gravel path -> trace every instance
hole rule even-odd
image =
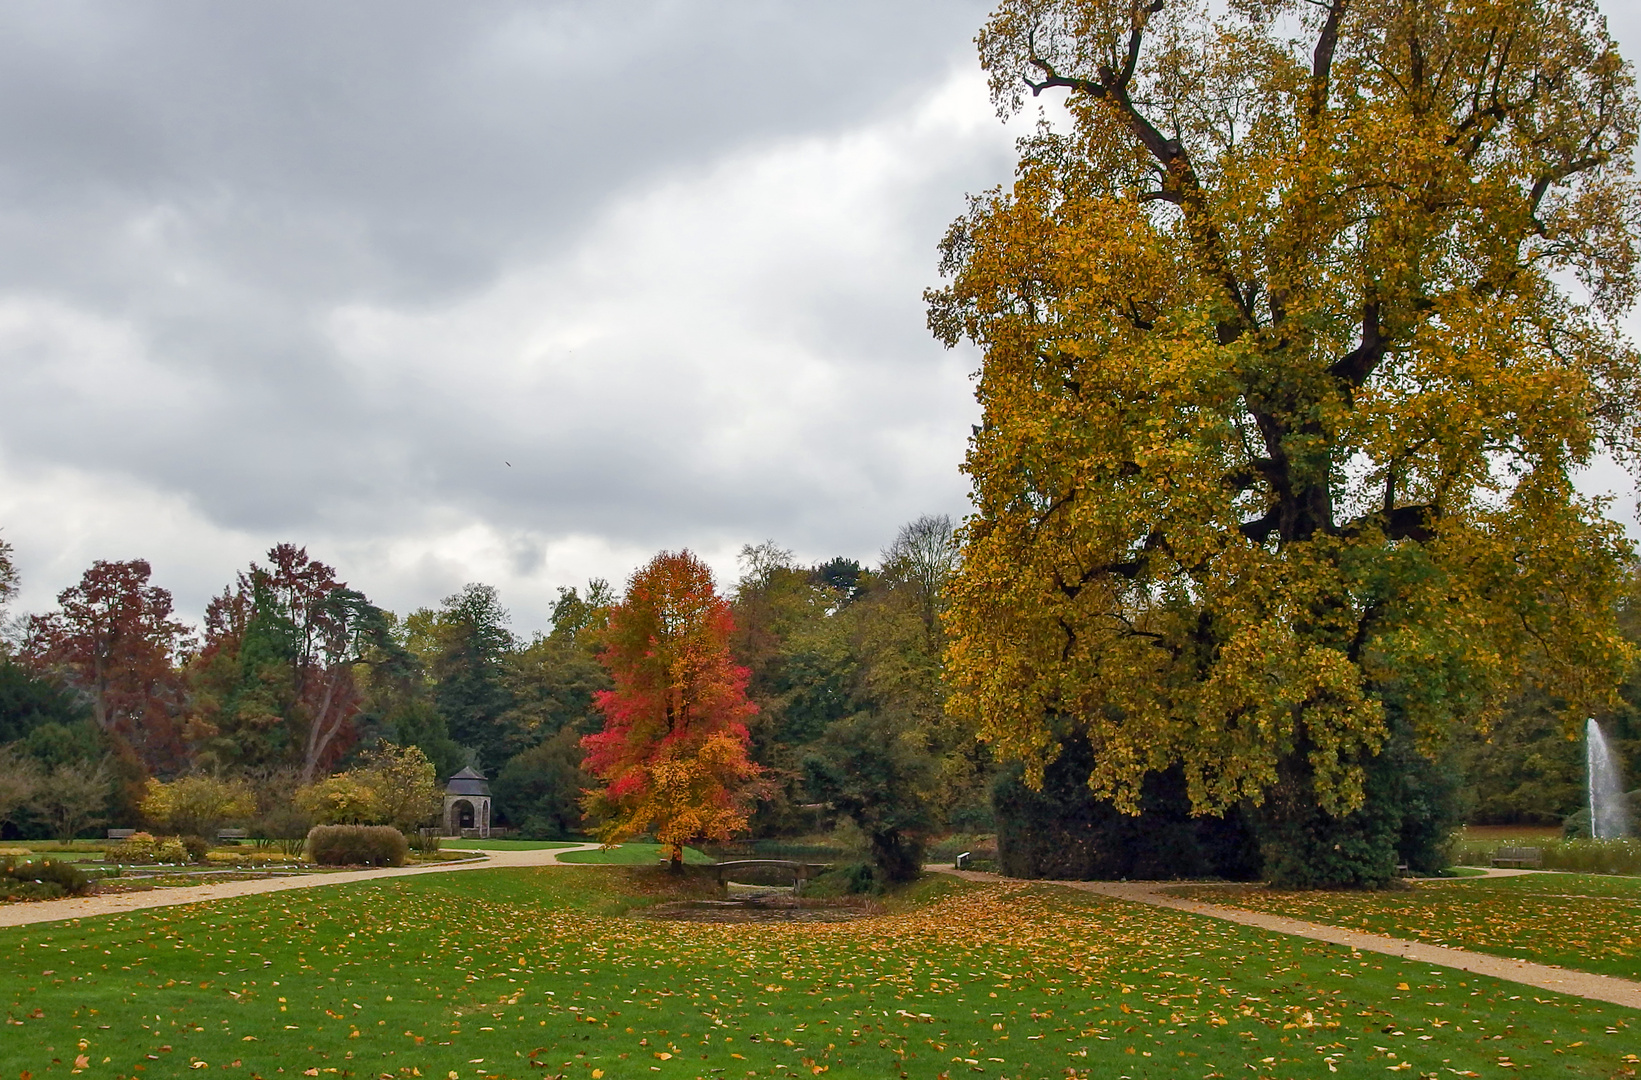
[[[318,874],[159,888],[150,891],[0,905],[0,927],[15,926],[107,915],[137,910],[194,903],[280,891],[434,873],[443,873],[500,867],[519,867],[559,865],[557,855],[573,851],[596,849],[601,845],[590,843],[555,849],[483,852],[488,858],[478,861]]]
[[[1042,882],[1114,898],[1226,920],[1239,924],[1401,958],[1412,962],[1448,967],[1522,984],[1543,990],[1641,1009],[1641,982],[1490,955],[1457,948],[1427,944],[1188,899],[1164,891],[1172,883],[1148,882],[1051,881]],[[935,870],[974,881],[995,883],[1017,880],[986,873],[930,866]],[[1536,871],[1494,870],[1486,876],[1512,876]]]

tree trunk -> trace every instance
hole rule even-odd
[[[325,692],[308,731],[299,782],[304,786],[312,782],[320,759],[340,727],[340,723],[330,723],[331,708],[336,689],[336,673],[327,671]]]
[[[677,843],[673,843],[670,847],[669,862],[669,870],[674,873],[681,873],[683,865],[683,848],[681,844]]]

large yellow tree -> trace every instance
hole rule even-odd
[[[943,244],[948,286],[930,294],[930,325],[949,345],[968,338],[985,353],[977,391],[985,413],[967,456],[975,502],[949,612],[951,703],[1004,752],[1040,768],[1067,734],[1085,734],[1096,751],[1090,787],[1132,811],[1145,773],[1182,763],[1195,808],[1207,813],[1278,792],[1342,819],[1363,804],[1365,771],[1394,728],[1431,754],[1455,724],[1485,725],[1535,650],[1571,711],[1605,703],[1631,656],[1613,626],[1613,600],[1628,548],[1599,503],[1577,495],[1571,476],[1603,451],[1634,461],[1639,361],[1615,320],[1633,302],[1640,203],[1632,175],[1637,106],[1632,79],[1593,4],[1576,0],[1239,0],[1215,10],[1170,0],[1005,0],[978,38],[999,110],[1017,110],[1031,93],[1057,96],[1071,120],[1023,141],[1014,186],[975,199]]]

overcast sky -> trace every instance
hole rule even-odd
[[[16,609],[41,610],[94,559],[147,558],[186,618],[275,541],[299,542],[379,603],[404,613],[476,580],[498,585],[521,633],[544,627],[556,588],[604,575],[617,583],[657,549],[692,546],[732,581],[739,547],[771,537],[805,559],[874,558],[902,523],[923,513],[964,513],[966,484],[957,470],[975,411],[969,379],[977,356],[943,350],[925,331],[921,290],[936,282],[934,246],[966,195],[1008,180],[1015,134],[992,115],[971,43],[989,5],[962,0],[436,4],[431,2],[6,2],[0,12],[0,531],[15,547],[24,587]],[[1641,14],[1609,3],[1618,40],[1641,55]],[[1633,522],[1635,493],[1611,468],[1587,485],[1617,491],[1620,514]]]

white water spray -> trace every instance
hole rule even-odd
[[[1587,721],[1587,763],[1588,797],[1592,836],[1597,839],[1619,838],[1629,835],[1629,818],[1617,760],[1597,722],[1592,718]]]

